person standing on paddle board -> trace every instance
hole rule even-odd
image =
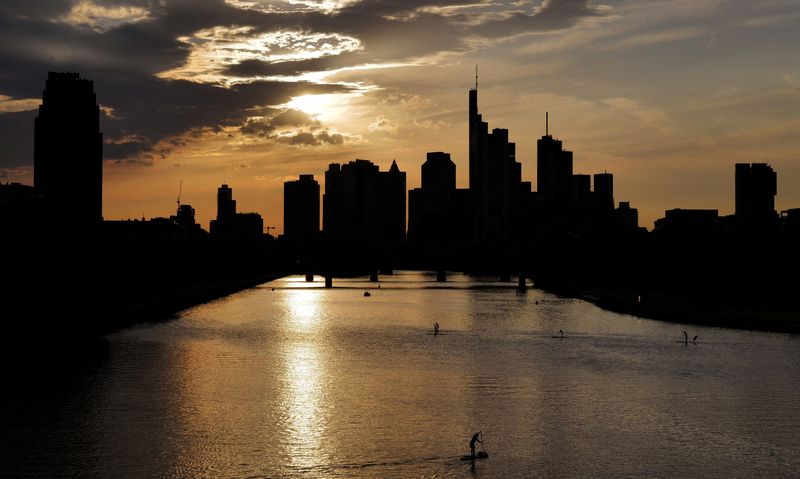
[[[471,457],[475,458],[475,443],[478,442],[482,444],[484,443],[479,439],[479,435],[480,437],[482,433],[482,431],[478,431],[480,432],[475,433],[472,437],[469,444],[471,452]]]

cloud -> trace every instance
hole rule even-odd
[[[632,99],[624,97],[606,98],[601,102],[617,110],[623,112],[636,118],[646,124],[666,132],[669,125],[669,117],[662,111],[645,107],[640,103]]]
[[[299,110],[289,108],[274,112],[269,116],[248,119],[239,129],[240,133],[252,140],[254,139],[260,142],[273,141],[294,146],[304,147],[334,145],[340,145],[348,141],[358,141],[357,137],[340,133],[323,126],[320,121]]]
[[[210,83],[233,82],[247,77],[291,74],[312,69],[322,69],[320,59],[358,50],[362,47],[357,38],[333,33],[314,33],[302,31],[287,31],[259,32],[253,26],[235,27],[218,26],[196,32],[192,35],[178,38],[190,51],[187,61],[180,67],[158,73],[159,77],[171,79],[185,79]],[[305,67],[297,68],[296,64],[310,61]]]
[[[631,48],[656,44],[673,42],[708,35],[707,30],[699,27],[680,27],[666,30],[624,36],[623,38],[616,39],[602,45],[602,48],[615,49]]]
[[[270,117],[264,117],[248,119],[240,128],[241,133],[246,135],[267,138],[274,138],[281,129],[292,128],[302,126],[320,127],[320,123],[303,112],[298,110],[290,109],[285,109]]]
[[[0,6],[0,96],[0,143],[4,150],[0,167],[32,165],[33,112],[18,112],[36,106],[48,71],[77,71],[95,83],[98,101],[104,108],[100,126],[106,139],[105,159],[131,161],[156,159],[197,138],[195,131],[214,131],[245,124],[256,109],[285,104],[301,95],[340,94],[371,88],[361,83],[331,84],[313,73],[390,65],[447,52],[465,52],[474,47],[469,37],[503,38],[527,31],[550,31],[575,24],[581,18],[600,15],[602,11],[583,0],[547,0],[539,7],[517,2],[491,4],[470,0],[229,0],[79,0],[60,2],[40,0],[5,0]],[[292,145],[333,145],[361,141],[358,137],[313,124],[303,124],[272,139]],[[395,129],[390,123],[376,123],[374,127],[390,132]],[[250,122],[247,128],[278,128],[277,124],[259,125]],[[498,11],[494,16],[481,15],[490,8]],[[261,131],[267,137],[276,133]]]
[[[380,116],[373,122],[369,125],[368,130],[372,132],[385,132],[393,135],[398,133],[399,127],[397,123],[387,118]]]
[[[0,114],[5,113],[25,111],[36,110],[41,102],[41,100],[33,98],[25,99],[14,99],[5,95],[0,95]]]
[[[69,24],[90,29],[99,32],[103,32],[120,26],[125,24],[134,23],[150,18],[150,11],[146,8],[133,5],[106,5],[100,4],[87,0],[82,0],[73,4],[69,12],[60,19]]]

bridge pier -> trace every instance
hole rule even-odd
[[[446,282],[447,280],[446,275],[446,271],[444,270],[439,270],[438,269],[436,278],[437,282]]]
[[[523,293],[527,291],[526,275],[524,271],[521,270],[519,273],[518,280],[518,291]]]
[[[325,276],[325,287],[328,288],[332,288],[333,286],[333,279],[332,275],[329,274]]]

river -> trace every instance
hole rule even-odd
[[[3,395],[2,477],[198,477],[221,478],[286,477],[686,477],[796,477],[800,468],[800,338],[793,335],[710,328],[654,321],[605,311],[589,303],[532,289],[517,294],[513,283],[451,274],[446,283],[436,283],[434,274],[399,272],[371,284],[366,278],[336,279],[332,289],[325,289],[322,278],[307,284],[302,277],[286,277],[183,312],[173,321],[138,326],[105,337],[97,351],[58,360],[49,371]],[[463,462],[471,435],[480,430],[489,459]],[[441,335],[432,334],[434,321],[441,325]],[[687,329],[690,341],[684,344],[682,331]]]

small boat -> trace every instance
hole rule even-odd
[[[372,296],[371,295],[371,293],[369,291],[365,291],[363,296],[366,297]]]

